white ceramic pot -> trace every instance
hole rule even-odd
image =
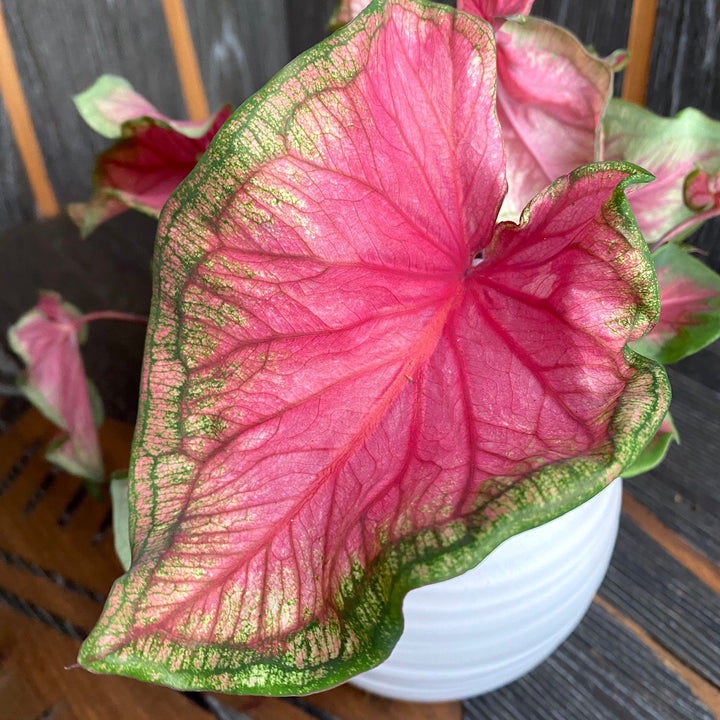
[[[485,693],[519,678],[549,656],[579,623],[586,612],[607,570],[617,535],[623,483],[618,479],[589,501],[553,521],[510,538],[497,548],[475,568],[454,579],[411,591],[404,600],[405,630],[391,656],[379,666],[352,679],[353,684],[374,693],[395,699],[419,701],[440,701],[461,699]]]

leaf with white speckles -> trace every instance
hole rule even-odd
[[[589,166],[561,179],[534,201],[519,224],[494,224],[504,193],[504,155],[494,106],[495,62],[491,28],[476,18],[428,2],[379,2],[331,38],[299,58],[230,118],[205,157],[163,210],[155,261],[155,288],[130,488],[132,567],[115,585],[101,620],[80,651],[83,666],[189,688],[260,694],[296,694],[329,687],[385,659],[402,631],[401,600],[409,588],[454,576],[473,566],[505,538],[560,514],[600,491],[648,442],[665,413],[668,393],[663,369],[624,347],[644,333],[657,314],[657,291],[647,249],[634,224],[621,188],[646,176],[624,163]]]

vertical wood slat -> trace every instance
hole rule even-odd
[[[10,122],[14,137],[28,177],[38,211],[44,218],[59,214],[59,205],[49,178],[47,170],[22,87],[9,36],[5,22],[2,4],[0,0],[0,91]]]
[[[657,0],[634,0],[631,18],[628,40],[629,61],[625,71],[622,92],[623,99],[639,104],[644,106],[646,100],[657,14]]]
[[[190,120],[201,121],[207,118],[210,113],[196,53],[183,0],[163,0],[163,8],[168,31],[174,54],[186,107]]]

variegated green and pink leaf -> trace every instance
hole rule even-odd
[[[658,278],[661,303],[660,318],[654,329],[634,345],[635,350],[664,364],[672,363],[697,352],[720,337],[720,276],[692,254],[692,248],[672,243],[662,247],[653,254]]]
[[[691,175],[697,182],[703,178],[695,173],[699,165],[707,178],[720,170],[720,124],[693,108],[687,108],[672,118],[664,118],[634,104],[613,98],[604,117],[604,158],[611,160],[625,160],[642,166],[657,177],[653,182],[634,190],[630,196],[630,202],[641,230],[651,245],[669,237],[681,239],[698,227],[701,222],[716,213],[699,214],[701,207],[691,205],[700,201],[698,197],[686,204],[686,179]],[[700,187],[696,184],[690,188],[697,191]]]
[[[20,386],[27,398],[52,422],[62,430],[62,435],[53,442],[47,453],[48,459],[70,473],[94,482],[104,480],[104,470],[96,427],[102,419],[102,408],[99,398],[86,377],[78,343],[86,328],[81,315],[73,306],[63,302],[55,293],[43,293],[36,307],[21,317],[8,331],[8,339],[11,347],[25,363],[26,369],[20,380]]]
[[[552,518],[589,498],[631,462],[653,435],[666,411],[668,391],[663,368],[627,349],[657,318],[657,288],[646,245],[637,231],[622,189],[648,177],[628,164],[598,164],[563,177],[532,201],[519,224],[494,224],[505,190],[504,153],[494,104],[495,58],[491,28],[474,17],[419,0],[375,1],[368,12],[296,61],[237,111],[163,211],[156,255],[153,305],[130,487],[130,526],[133,566],[115,585],[98,625],[80,651],[83,666],[182,687],[265,694],[305,693],[331,686],[385,659],[400,634],[402,597],[412,587],[457,575],[471,567],[508,536]]]
[[[507,154],[508,193],[502,211],[502,218],[515,219],[533,196],[560,176],[568,173],[577,167],[601,158],[599,135],[602,115],[612,91],[612,73],[608,64],[588,52],[578,39],[566,30],[546,21],[531,17],[522,22],[507,21],[497,30],[498,52],[497,66],[498,76],[497,106]]]
[[[93,86],[75,98],[76,106],[88,124],[102,134],[118,140],[113,146],[98,157],[93,177],[93,195],[89,203],[75,203],[69,207],[70,215],[81,229],[83,236],[90,234],[97,226],[129,208],[157,217],[169,196],[194,167],[216,133],[230,114],[231,109],[227,106],[204,122],[172,121],[158,111],[122,78],[107,75],[101,77]]]
[[[520,22],[505,21],[506,16],[527,15],[533,4],[532,0],[459,0],[458,9],[480,17],[493,25],[497,36],[497,106],[507,157],[507,177],[509,188],[501,213],[502,218],[516,220],[530,199],[556,179],[582,165],[601,159],[599,135],[602,114],[611,95],[612,71],[610,64],[589,52],[574,35],[553,23],[529,17]],[[347,22],[369,4],[365,2],[341,2],[336,16]]]

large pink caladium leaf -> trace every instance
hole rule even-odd
[[[503,218],[515,219],[533,196],[556,178],[600,157],[598,136],[601,117],[612,90],[612,72],[607,64],[587,51],[575,36],[552,23],[534,18],[527,18],[523,23],[508,21],[498,30],[498,81],[497,104],[508,160],[507,170],[509,189],[502,213]]]
[[[79,335],[84,329],[80,313],[53,293],[43,293],[37,306],[24,315],[8,332],[9,345],[24,361],[27,370],[21,380],[21,388],[30,401],[49,419],[63,431],[63,436],[54,443],[47,453],[48,459],[72,474],[94,481],[104,480],[104,470],[97,434],[93,406],[97,401],[88,385],[79,348]]]
[[[102,76],[91,88],[75,98],[76,105],[87,122],[95,129],[108,136],[120,138],[111,148],[99,156],[93,176],[94,194],[88,203],[77,203],[70,206],[69,213],[81,229],[83,236],[90,234],[97,226],[130,207],[157,218],[168,197],[195,166],[217,131],[229,116],[232,109],[226,107],[204,122],[172,121],[157,111],[150,103],[133,91],[128,82],[114,76]]]
[[[377,3],[334,36],[295,61],[230,119],[194,172],[173,195],[162,214],[154,267],[155,287],[129,495],[133,566],[115,585],[102,617],[80,652],[80,662],[91,670],[120,673],[181,687],[264,694],[301,694],[330,686],[385,659],[402,631],[401,600],[410,588],[463,573],[510,535],[553,518],[595,494],[623,469],[651,438],[665,413],[668,389],[662,367],[626,349],[627,340],[641,337],[658,312],[654,271],[621,189],[647,176],[628,164],[602,164],[577,170],[538,196],[518,224],[494,224],[504,191],[504,154],[493,101],[495,57],[491,28],[479,19],[433,3],[398,0]]]
[[[664,364],[672,363],[698,351],[720,337],[720,276],[691,253],[691,248],[672,243],[662,247],[653,254],[657,272],[661,303],[660,319],[652,331],[633,346],[637,351]]]
[[[687,227],[686,235],[705,218],[696,215],[701,208],[691,208],[685,202],[685,180],[700,165],[707,174],[720,171],[720,123],[691,108],[684,109],[673,118],[664,118],[634,104],[613,98],[603,119],[604,131],[604,155],[606,159],[631,161],[655,174],[656,180],[631,192],[630,201],[639,226],[649,243],[653,244],[679,228]]]

